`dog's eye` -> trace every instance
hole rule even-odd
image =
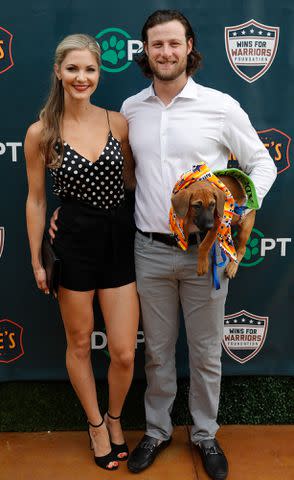
[[[193,205],[193,208],[197,210],[198,210],[202,207],[201,206],[200,204],[197,204]]]

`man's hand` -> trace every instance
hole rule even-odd
[[[51,243],[52,243],[55,237],[55,233],[58,229],[56,223],[57,218],[58,220],[58,215],[60,207],[58,207],[53,213],[53,214],[50,219],[50,224],[49,233],[51,241]]]

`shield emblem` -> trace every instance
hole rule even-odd
[[[0,229],[0,259],[1,257],[3,252],[4,246],[5,235],[5,231],[4,227],[1,226]]]
[[[225,40],[226,52],[230,63],[235,72],[242,78],[248,82],[252,83],[265,74],[273,62],[277,51],[279,38],[279,27],[274,27],[262,24],[252,19],[245,23],[229,27],[225,27]]]
[[[224,332],[222,344],[224,349],[229,356],[239,363],[243,364],[255,357],[262,347],[266,338],[269,318],[256,315],[246,311],[245,309],[239,312],[231,315],[226,315],[224,318]]]
[[[285,133],[275,128],[262,130],[257,132],[261,140],[269,152],[276,165],[278,174],[282,173],[290,167],[290,158],[289,154],[291,139],[291,137]],[[238,160],[231,152],[228,159],[227,168],[241,168],[239,164]]]
[[[16,360],[21,357],[24,353],[22,338],[23,334],[23,327],[16,323],[10,320],[4,319],[0,321],[0,363],[9,363]]]
[[[3,73],[12,67],[14,64],[12,57],[12,42],[13,36],[9,31],[2,27],[0,27],[0,74]]]
[[[261,140],[268,150],[270,154],[274,161],[277,168],[277,172],[280,173],[286,170],[290,167],[289,151],[290,147],[291,139],[287,134],[275,128],[271,128],[257,132]]]

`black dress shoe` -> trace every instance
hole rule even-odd
[[[132,452],[129,457],[127,464],[128,468],[131,472],[136,473],[140,472],[145,469],[153,463],[158,453],[168,446],[171,442],[171,438],[165,441],[163,441],[158,445],[159,440],[148,435],[144,435],[140,442]]]
[[[224,453],[220,447],[216,439],[211,439],[207,440],[203,440],[197,445],[202,459],[203,465],[208,475],[214,480],[225,480],[227,476],[228,472],[228,463]]]

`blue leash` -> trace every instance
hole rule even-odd
[[[220,284],[218,275],[217,271],[217,267],[223,267],[225,264],[226,260],[226,256],[223,250],[221,249],[222,262],[221,260],[218,264],[217,261],[216,249],[215,242],[212,247],[212,269],[213,279],[214,285],[216,290],[220,289]]]
[[[246,209],[247,208],[246,205],[239,206],[239,205],[235,203],[234,213],[238,214],[238,215],[242,216],[243,213]]]

